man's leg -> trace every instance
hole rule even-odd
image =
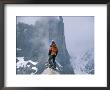
[[[53,56],[53,67],[56,68],[56,64],[55,59],[56,56]]]
[[[52,65],[52,60],[51,62],[52,56],[53,55],[49,55],[49,60],[48,58],[49,66],[50,68]]]

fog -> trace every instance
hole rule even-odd
[[[81,54],[89,49],[94,48],[94,17],[91,16],[89,17],[84,16],[86,17],[77,16],[79,17],[75,16],[73,17],[63,17],[64,22],[64,26],[65,36],[66,44],[68,51],[71,57],[72,56],[77,56]]]

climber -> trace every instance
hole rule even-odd
[[[56,44],[54,40],[52,40],[51,45],[50,45],[48,54],[49,56],[48,63],[49,61],[49,66],[50,68],[53,67],[51,68],[56,69],[56,64],[55,59],[58,53],[58,49]]]

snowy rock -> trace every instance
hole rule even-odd
[[[46,74],[50,75],[55,74],[61,74],[59,72],[50,68],[48,68],[44,70],[42,74]]]
[[[94,74],[94,51],[95,50],[91,49],[86,51],[82,54],[80,54],[82,55],[73,60],[73,65],[75,73],[76,74]]]
[[[17,74],[32,74],[32,73],[36,74],[38,70],[39,69],[35,66],[39,63],[37,62],[33,62],[32,60],[28,60],[26,61],[25,62],[24,57],[17,57],[16,71]]]

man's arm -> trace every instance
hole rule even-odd
[[[57,47],[56,55],[57,57],[58,52],[58,48]]]
[[[49,49],[48,55],[51,55],[51,46]]]

